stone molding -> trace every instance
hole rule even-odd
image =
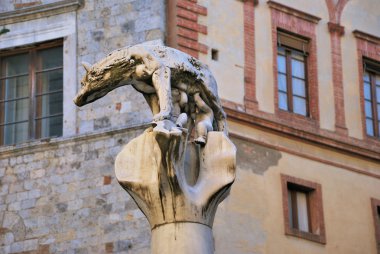
[[[275,9],[288,14],[305,20],[316,24],[321,20],[321,18],[304,12],[293,8],[276,2],[271,0],[270,0],[266,3],[268,4],[270,8]]]
[[[330,33],[337,33],[339,36],[343,36],[345,32],[344,26],[342,26],[339,24],[337,24],[332,22],[328,22],[328,29]]]
[[[6,12],[1,13],[0,20],[0,25],[4,25],[27,21],[51,16],[69,12],[75,11],[84,5],[84,0],[64,0],[58,2],[29,7],[12,11]]]
[[[355,37],[359,39],[365,40],[376,44],[380,44],[380,37],[378,37],[374,35],[369,34],[365,32],[363,32],[359,30],[355,30],[352,32]]]
[[[12,157],[21,156],[26,154],[35,153],[39,151],[46,151],[58,146],[73,142],[81,142],[89,140],[101,139],[105,137],[115,135],[121,133],[125,133],[133,131],[143,130],[152,125],[149,123],[136,125],[126,126],[119,128],[112,129],[106,130],[100,130],[96,132],[89,133],[66,137],[49,138],[38,140],[32,140],[21,144],[10,146],[4,146],[0,147],[0,160],[8,157]]]
[[[379,161],[380,157],[379,141],[373,139],[360,140],[346,136],[342,136],[332,132],[311,126],[304,122],[303,125],[296,126],[290,122],[285,122],[280,120],[272,114],[263,112],[252,112],[248,113],[237,110],[240,106],[236,104],[233,108],[233,102],[223,102],[224,109],[229,119],[233,121],[237,121],[250,126],[256,126],[273,131],[283,136],[295,138],[299,138],[300,141],[305,142],[312,142],[319,145],[348,153],[352,153],[364,158]]]

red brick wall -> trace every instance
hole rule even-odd
[[[203,34],[207,34],[207,26],[198,23],[198,16],[207,16],[207,8],[198,4],[197,5],[197,0],[167,0],[168,8],[168,20],[167,22],[168,38],[167,44],[172,47],[179,49],[197,58],[199,57],[199,53],[207,54],[208,48],[207,46],[199,42],[198,38],[199,33]]]

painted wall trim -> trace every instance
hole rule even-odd
[[[84,0],[64,0],[48,4],[44,4],[25,8],[12,11],[6,12],[1,13],[0,18],[0,25],[4,25],[16,23],[21,22],[47,17],[64,13],[69,12],[75,11],[79,8],[84,5]]]

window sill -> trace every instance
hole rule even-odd
[[[296,237],[311,241],[316,242],[322,244],[326,244],[326,240],[323,236],[307,232],[301,231],[297,229],[291,228],[286,228],[285,233],[287,235]]]
[[[305,116],[291,112],[279,109],[277,109],[275,113],[276,113],[276,115],[280,120],[281,121],[290,126],[295,125],[300,126],[298,125],[302,125],[305,129],[305,124],[309,126],[309,128],[318,128],[319,124],[317,120],[312,118],[308,116]]]

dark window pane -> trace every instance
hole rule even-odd
[[[377,107],[377,116],[379,117],[377,117],[379,121],[380,119],[380,105],[378,102]],[[379,127],[379,129],[380,129],[380,128]]]
[[[371,88],[370,83],[364,82],[364,98],[368,100],[371,100]]]
[[[305,84],[304,80],[303,80],[296,78],[292,78],[292,82],[293,94],[296,95],[303,97],[306,97],[306,91]]]
[[[303,98],[298,97],[294,96],[293,99],[293,109],[294,113],[295,113],[306,116],[306,100]]]
[[[38,70],[51,69],[49,68],[59,67],[63,65],[63,48],[61,47],[54,47],[56,48],[51,48],[38,51],[38,55],[39,61]]]
[[[281,91],[286,92],[287,90],[286,75],[282,74],[278,74],[278,89]]]
[[[26,76],[22,76],[5,79],[1,81],[0,90],[0,100],[9,100],[18,98],[23,97],[28,97],[29,95],[29,77],[27,74]]]
[[[366,129],[367,135],[374,136],[373,121],[372,119],[368,119],[367,117],[366,122]]]
[[[28,140],[28,122],[24,122],[20,123],[7,125],[4,126],[4,143],[5,145],[9,145],[19,143]]]
[[[29,119],[29,99],[27,98],[25,99],[16,100],[8,102],[0,103],[1,108],[4,109],[3,114],[3,119],[0,120],[1,123],[6,123],[4,124],[11,123],[21,121],[25,121]]]
[[[285,56],[281,55],[278,55],[277,58],[277,64],[278,72],[285,73],[286,73],[286,60]]]
[[[288,110],[287,99],[287,94],[280,91],[278,94],[279,98],[279,108],[284,110]]]
[[[375,80],[376,85],[379,86],[380,86],[380,75],[376,75]]]
[[[371,102],[367,101],[365,101],[365,113],[366,117],[373,118],[372,107],[372,106]]]
[[[29,63],[29,58],[28,54],[20,54],[18,55],[17,55],[6,57],[2,59],[3,63],[1,75],[2,77],[7,76],[12,76],[17,75],[24,74],[28,73]]]
[[[61,114],[63,111],[63,96],[62,92],[57,92],[59,93],[55,93],[39,96],[37,98],[36,105],[39,110],[37,110],[36,115],[37,118],[50,116],[51,115]]]
[[[380,103],[380,88],[378,85],[376,88],[376,92],[377,102]]]
[[[292,76],[297,77],[303,79],[305,78],[305,68],[304,63],[305,62],[293,59],[291,60],[292,70]]]
[[[37,82],[36,80],[37,85],[36,90],[37,88],[37,94],[41,94],[59,90],[62,90],[63,84],[63,71],[64,70],[60,69],[58,70],[50,71],[42,73],[37,74]]]
[[[39,126],[40,124],[41,130],[41,138],[51,137],[60,136],[62,135],[63,119],[63,117],[61,116],[55,116],[57,117],[44,118],[36,121],[37,126]]]

